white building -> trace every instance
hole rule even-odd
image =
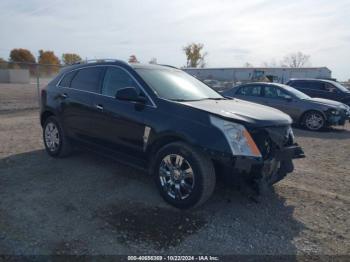
[[[0,69],[0,83],[29,83],[30,81],[30,77],[29,70],[25,69]]]
[[[319,67],[297,68],[285,68],[281,67],[277,68],[265,68],[262,67],[258,68],[188,68],[182,69],[192,75],[202,80],[210,79],[214,79],[220,81],[225,81],[237,83],[238,82],[242,82],[257,81],[267,79],[274,82],[285,83],[292,78],[307,78],[332,79],[332,72],[326,67]]]

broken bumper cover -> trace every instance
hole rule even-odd
[[[276,155],[276,159],[280,161],[287,160],[296,159],[305,158],[305,156],[304,152],[301,147],[296,144],[295,145],[283,148],[283,149],[277,151]]]
[[[306,158],[303,150],[298,144],[294,144],[294,145],[283,148],[276,151],[273,159],[264,160],[261,158],[239,156],[235,156],[229,161],[223,159],[219,160],[228,170],[230,175],[238,175],[246,177],[246,179],[253,179],[266,178],[270,179],[270,184],[276,183],[289,173],[293,172],[294,166],[292,160],[295,159]]]

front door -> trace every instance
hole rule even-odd
[[[121,151],[132,154],[139,154],[143,152],[144,144],[143,138],[145,133],[146,127],[144,123],[145,116],[152,114],[155,109],[150,103],[143,105],[134,102],[117,100],[115,97],[117,90],[127,87],[135,87],[141,95],[142,92],[139,86],[129,73],[121,67],[113,66],[109,66],[106,70],[102,86],[101,95],[96,97],[93,102],[95,110],[93,117],[93,125],[95,136],[99,143],[111,149]]]
[[[295,121],[297,121],[299,114],[300,116],[300,111],[302,110],[300,106],[298,106],[299,100],[300,99],[295,98],[293,95],[282,89],[273,85],[266,85],[264,86],[262,102],[264,105],[272,107],[278,109],[287,114]]]

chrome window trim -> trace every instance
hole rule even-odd
[[[84,90],[77,89],[69,87],[60,86],[60,84],[64,77],[68,74],[72,72],[88,68],[101,67],[115,67],[120,69],[126,72],[133,80],[137,85],[144,93],[148,99],[150,101],[151,105],[145,105],[153,108],[157,108],[157,106],[154,102],[153,100],[142,86],[136,78],[132,75],[124,68],[120,66],[114,65],[92,65],[90,66],[86,66],[77,68],[69,71],[63,74],[60,78],[56,85],[56,87],[61,88],[65,88],[73,90],[75,90],[83,92],[95,94],[101,96],[112,98],[114,99],[114,97],[112,96],[103,95],[102,93],[98,93]]]

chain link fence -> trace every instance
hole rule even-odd
[[[38,109],[40,101],[40,89],[47,85],[58,73],[62,67],[61,65],[44,64],[16,62],[0,62],[0,113],[12,112],[20,110],[25,110]]]

